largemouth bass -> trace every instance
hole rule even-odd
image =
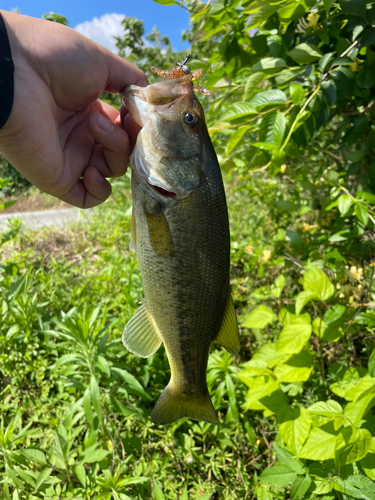
[[[132,195],[133,205],[132,238],[138,256],[145,297],[141,306],[126,326],[122,337],[125,347],[131,352],[143,357],[149,357],[164,343],[171,370],[171,379],[152,411],[151,420],[157,424],[167,424],[183,417],[219,424],[209,395],[206,382],[206,369],[211,342],[216,341],[234,355],[239,351],[239,333],[229,285],[229,268],[230,236],[226,201],[220,169],[206,126],[203,110],[193,91],[192,83],[187,77],[176,80],[169,80],[144,87],[128,86],[123,93],[123,102],[137,123],[142,127],[130,160],[132,171]]]

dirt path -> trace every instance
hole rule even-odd
[[[62,227],[68,222],[78,220],[84,213],[82,210],[74,208],[68,208],[70,209],[49,210],[29,212],[18,212],[14,213],[0,214],[0,231],[5,228],[4,226],[10,218],[21,218],[25,226],[32,229],[36,229],[47,226]]]

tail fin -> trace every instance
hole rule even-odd
[[[196,420],[200,420],[218,425],[219,423],[217,416],[212,404],[209,394],[195,398],[189,396],[180,392],[171,389],[169,384],[165,389],[159,398],[151,414],[151,419],[155,424],[162,425],[171,423],[183,417],[188,417]]]

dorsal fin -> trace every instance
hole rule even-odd
[[[137,309],[134,315],[129,321],[125,327],[122,337],[122,341],[125,347],[131,352],[141,357],[148,357],[157,351],[162,342],[161,336],[153,319],[147,308],[146,301]]]
[[[214,340],[225,348],[231,354],[235,355],[239,352],[240,346],[239,332],[238,327],[236,315],[232,298],[229,292],[226,308],[219,333]]]

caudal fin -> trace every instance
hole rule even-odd
[[[157,402],[151,414],[151,420],[156,424],[162,425],[171,423],[181,418],[186,417],[196,420],[200,420],[218,425],[219,423],[216,413],[214,409],[209,394],[195,398],[173,390],[168,385],[163,392]]]

